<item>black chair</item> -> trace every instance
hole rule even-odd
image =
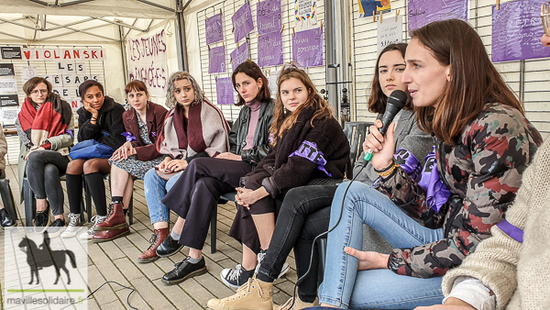
[[[370,122],[347,122],[344,126],[344,132],[347,138],[350,145],[350,157],[352,168],[359,157],[362,152],[362,145],[365,140],[369,127],[374,123]],[[351,179],[351,175],[347,177]]]
[[[10,187],[9,180],[5,178],[1,178],[3,179],[0,179],[0,193],[4,207],[14,220],[18,220],[18,216],[16,210],[14,197]]]

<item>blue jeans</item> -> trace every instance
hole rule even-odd
[[[161,202],[168,191],[172,188],[183,172],[182,171],[172,177],[168,180],[164,180],[158,176],[154,168],[146,172],[144,179],[144,191],[149,211],[151,222],[153,224],[157,222],[169,222],[169,208]]]
[[[319,294],[320,302],[343,308],[362,309],[412,309],[418,306],[426,306],[440,304],[443,298],[441,287],[441,276],[428,279],[399,275],[387,269],[357,271],[358,265],[358,259],[345,253],[343,248],[347,246],[361,250],[363,242],[363,224],[370,226],[375,230],[395,248],[410,248],[433,242],[443,238],[442,229],[430,229],[422,226],[406,214],[385,195],[360,182],[346,183],[338,186],[331,208],[330,229],[336,224],[342,211],[340,223],[328,234],[327,255],[327,264],[330,268],[325,268],[324,279],[333,279],[322,283]],[[341,205],[345,190],[349,187],[343,206]]]

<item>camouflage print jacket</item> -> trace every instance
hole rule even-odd
[[[458,266],[480,241],[490,236],[490,228],[503,219],[505,210],[512,202],[521,183],[521,175],[531,161],[537,148],[542,142],[542,138],[536,128],[517,110],[501,104],[487,104],[484,110],[466,127],[457,144],[452,146],[441,143],[436,144],[436,157],[439,176],[451,193],[450,197],[437,213],[426,205],[426,192],[400,168],[379,183],[376,188],[386,195],[410,216],[426,227],[435,228],[443,228],[444,239],[417,247],[405,249],[394,249],[390,255],[388,267],[398,274],[424,278],[442,276],[451,268]]]

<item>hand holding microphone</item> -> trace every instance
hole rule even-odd
[[[395,148],[393,136],[394,125],[385,139],[384,136],[388,130],[395,116],[405,105],[408,98],[407,94],[400,90],[396,90],[389,96],[385,112],[380,120],[376,120],[374,125],[370,127],[370,132],[366,140],[363,145],[363,147],[366,153],[364,158],[365,160],[365,165],[373,159],[373,154],[382,151],[386,156],[380,156],[389,158],[381,159],[381,163],[372,163],[377,168],[386,168],[378,165],[383,165],[385,160],[389,166],[389,164],[393,157],[393,153]]]

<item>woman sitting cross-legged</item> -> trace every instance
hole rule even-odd
[[[26,174],[30,186],[36,198],[36,214],[34,220],[35,230],[42,232],[50,223],[50,207],[55,219],[48,228],[49,237],[57,237],[65,226],[65,221],[63,213],[64,197],[60,177],[65,173],[70,160],[68,156],[70,148],[73,144],[74,127],[73,114],[70,105],[57,94],[52,93],[52,86],[46,79],[39,77],[33,77],[24,84],[23,89],[27,95],[16,120],[16,125],[21,144],[20,155],[18,163],[20,185]],[[22,198],[23,187],[21,184],[20,189]]]
[[[157,166],[146,173],[144,179],[144,189],[151,221],[154,229],[154,233],[151,244],[147,250],[139,256],[138,262],[145,263],[156,259],[156,249],[168,233],[170,211],[166,205],[161,202],[166,194],[194,160],[203,157],[215,157],[228,151],[229,147],[228,136],[229,127],[221,111],[206,99],[204,93],[196,81],[189,73],[181,71],[171,75],[168,81],[166,106],[172,109],[166,115],[162,129],[156,143],[158,151],[165,156],[164,160]]]
[[[125,233],[127,225],[125,215],[129,204],[129,200],[132,196],[134,178],[142,179],[147,171],[160,163],[163,159],[156,149],[155,143],[157,138],[157,133],[161,130],[167,110],[163,107],[149,101],[149,95],[146,85],[142,82],[138,80],[129,83],[126,87],[127,100],[131,108],[123,113],[123,122],[126,130],[123,134],[128,141],[115,151],[109,161],[111,165],[110,179],[112,202],[111,212],[105,220],[94,227],[98,231],[93,238],[95,242],[111,240]],[[75,235],[78,226],[79,214],[69,214],[70,222],[66,230],[62,233],[61,237],[67,238]]]
[[[481,241],[489,237],[491,227],[503,219],[505,210],[512,202],[521,183],[521,175],[530,163],[543,138],[525,117],[522,103],[515,97],[489,59],[484,45],[476,31],[466,22],[455,19],[435,22],[413,31],[405,58],[407,64],[402,80],[407,86],[413,101],[421,129],[431,133],[441,141],[436,144],[435,153],[428,157],[419,183],[415,182],[394,160],[394,126],[390,126],[386,135],[382,136],[378,130],[382,126],[379,122],[373,126],[367,140],[367,147],[375,152],[371,162],[381,178],[373,188],[361,183],[345,183],[338,187],[333,201],[329,226],[335,228],[328,235],[327,253],[324,280],[319,290],[321,306],[360,309],[408,309],[440,303],[443,298],[441,287],[442,276],[449,270],[461,264]],[[389,255],[375,252],[361,251],[363,223],[374,229],[395,248]]]
[[[84,106],[76,110],[79,117],[79,125],[78,138],[79,142],[86,140],[93,139],[116,150],[124,144],[125,140],[123,135],[124,129],[122,118],[124,107],[109,97],[104,95],[104,87],[98,82],[91,79],[79,85],[79,92]],[[110,166],[107,158],[92,158],[88,159],[75,159],[70,162],[67,168],[66,184],[71,214],[77,215],[81,213],[82,191],[82,176],[83,174],[93,200],[97,213],[92,219],[93,225],[78,237],[89,240],[98,232],[94,228],[107,218],[107,210],[105,190],[103,175],[110,173]],[[126,226],[123,230],[127,234],[130,229]]]
[[[207,306],[213,309],[237,309],[240,305],[239,300],[247,294],[247,290],[254,289],[253,275],[259,258],[260,263],[269,247],[275,224],[275,216],[287,191],[294,187],[304,185],[314,178],[326,178],[343,179],[345,169],[350,165],[349,156],[350,150],[348,142],[338,121],[332,117],[332,113],[327,102],[321,98],[308,75],[294,65],[288,65],[281,71],[278,81],[278,90],[273,122],[270,131],[273,138],[273,149],[244,180],[244,187],[237,188],[237,202],[240,206],[229,234],[243,243],[243,262],[234,269],[224,269],[221,273],[223,282],[232,287],[238,287],[244,284],[235,295],[228,298],[210,300]],[[251,294],[258,294],[257,290]]]
[[[238,185],[239,179],[251,171],[255,165],[269,153],[269,127],[272,121],[274,104],[271,98],[266,78],[257,64],[249,60],[238,66],[232,75],[234,86],[239,93],[239,101],[236,106],[243,106],[229,134],[230,152],[221,153],[215,158],[206,157],[193,159],[178,180],[162,201],[166,206],[181,216],[169,235],[167,227],[156,231],[157,237],[154,244],[137,259],[141,262],[152,261],[159,257],[166,257],[174,254],[183,246],[189,246],[189,256],[182,262],[177,264],[175,269],[165,274],[161,281],[170,284],[181,282],[198,270],[204,270],[205,265],[202,256],[202,250],[208,231],[212,212],[216,212],[216,207],[221,194],[233,191]],[[190,263],[197,260],[197,264]],[[181,222],[182,226],[176,225]]]

